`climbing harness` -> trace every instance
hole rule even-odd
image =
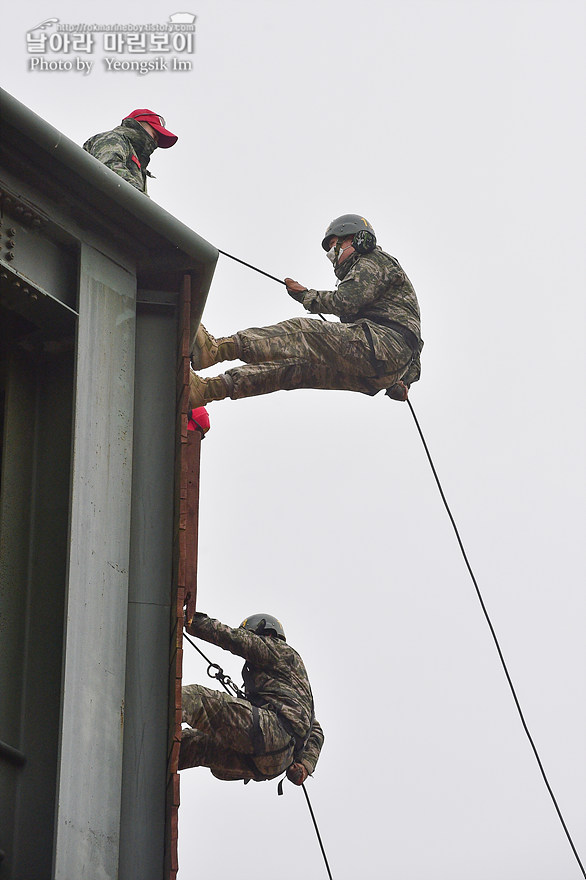
[[[303,737],[296,733],[290,721],[275,708],[261,699],[261,706],[265,708],[269,708],[277,715],[279,722],[283,728],[289,735],[294,746],[294,760],[296,761],[303,752],[309,740],[315,716],[313,698],[312,694],[311,715],[308,729],[306,735]],[[256,706],[254,701],[258,698],[258,694],[254,687],[254,679],[247,661],[242,670],[242,676],[245,688],[246,697],[253,705],[253,719]]]
[[[427,457],[441,497],[453,528],[463,557],[491,634],[523,727],[534,754],[543,779],[571,848],[584,878],[586,878],[586,873],[563,817],[543,766],[535,744],[528,727],[513,683],[504,658],[497,636],[469,561],[455,521],[448,504],[424,436],[411,402],[407,397],[407,402],[423,445]]]

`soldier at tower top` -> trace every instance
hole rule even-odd
[[[147,194],[147,178],[152,176],[148,169],[151,155],[157,147],[164,149],[172,147],[179,138],[167,130],[164,118],[148,109],[137,109],[124,118],[119,126],[109,131],[97,134],[88,139],[83,146],[85,150],[143,193]]]

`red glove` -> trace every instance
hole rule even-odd
[[[205,407],[199,407],[188,411],[188,430],[200,430],[205,435],[210,428],[210,421],[208,413]]]

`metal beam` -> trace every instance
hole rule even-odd
[[[177,294],[171,304],[165,292],[157,293],[148,297],[139,292],[141,302],[137,310],[132,507],[129,590],[126,689],[119,880],[161,880],[163,873],[165,826],[165,798],[168,733],[168,659],[172,587],[174,491],[175,372],[177,328]]]
[[[73,431],[73,462],[69,565],[66,604],[65,658],[62,701],[62,728],[56,826],[55,880],[116,880],[118,873],[127,622],[133,425],[135,321],[135,276],[84,244],[81,248],[75,421]]]

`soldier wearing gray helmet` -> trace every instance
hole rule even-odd
[[[232,628],[197,612],[187,628],[189,633],[243,657],[246,661],[243,671],[245,694],[243,699],[195,684],[182,687],[182,719],[190,727],[183,728],[179,761],[179,770],[195,766],[209,767],[213,775],[222,780],[262,781],[273,778],[286,771],[289,779],[300,786],[314,770],[324,739],[322,730],[314,715],[312,692],[305,667],[299,654],[287,644],[282,624],[270,614],[257,614],[246,618],[238,628]]]
[[[296,388],[313,388],[351,390],[373,395],[384,388],[393,399],[405,400],[410,384],[419,379],[422,342],[420,332],[420,313],[415,291],[399,262],[377,246],[374,230],[368,221],[359,215],[349,214],[334,219],[326,231],[322,245],[333,265],[338,284],[334,292],[309,289],[290,278],[285,279],[288,293],[312,314],[334,314],[341,322],[329,322],[308,318],[294,318],[271,326],[247,329],[217,340],[200,324],[192,353],[192,365],[196,371],[227,360],[241,359],[246,364],[206,380],[192,371],[190,405],[195,407],[228,397],[236,399]]]

